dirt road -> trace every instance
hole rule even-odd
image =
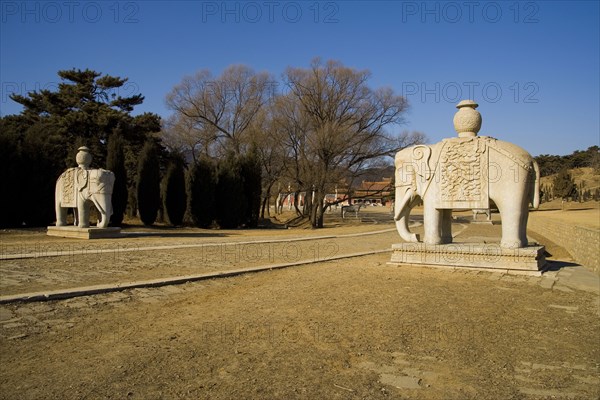
[[[508,276],[496,273],[436,270],[427,268],[387,266],[388,253],[345,260],[327,261],[288,269],[151,289],[142,289],[57,301],[0,306],[0,399],[173,399],[228,399],[232,398],[327,399],[529,399],[552,398],[597,399],[600,395],[599,294],[549,282],[550,276],[570,275],[579,268],[566,263],[557,274],[540,277]],[[174,265],[188,265],[196,248],[131,252],[129,260],[104,266],[114,280],[121,268],[131,268],[128,273],[163,263],[160,272],[165,272],[170,258]],[[347,249],[384,247],[397,240],[393,233],[334,239]],[[469,225],[459,237],[479,237],[498,227]],[[2,289],[29,288],[28,283],[5,285],[3,264]],[[366,229],[359,223],[339,230],[345,234]],[[40,272],[57,267],[50,262],[32,267]],[[140,238],[139,246],[156,245],[156,238]],[[65,272],[63,277],[76,276],[76,264]],[[99,274],[103,266],[90,267]],[[41,284],[34,276],[30,285]],[[389,227],[382,223],[372,230]]]

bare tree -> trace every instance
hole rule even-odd
[[[269,99],[273,88],[274,82],[268,73],[256,73],[247,66],[239,65],[229,66],[220,76],[215,78],[206,70],[199,71],[196,75],[185,77],[180,84],[176,85],[167,98],[167,105],[180,116],[188,119],[199,129],[214,133],[213,140],[221,150],[227,150],[232,151],[236,154],[243,154],[249,146],[248,133],[252,120]]]
[[[408,105],[405,98],[395,95],[391,89],[371,89],[367,84],[369,72],[349,68],[336,61],[323,62],[316,58],[308,69],[288,67],[283,76],[287,92],[274,96],[276,84],[267,73],[256,73],[246,66],[231,66],[215,79],[206,69],[183,79],[167,96],[167,104],[176,114],[164,124],[163,137],[171,148],[189,150],[195,160],[199,152],[214,157],[230,152],[240,155],[252,148],[256,150],[261,160],[263,181],[262,218],[268,210],[272,189],[278,181],[287,187],[289,182],[294,182],[294,193],[306,192],[304,207],[301,211],[295,201],[298,214],[309,216],[313,227],[323,227],[324,196],[343,180],[351,180],[402,148],[424,140],[424,135],[417,133],[390,134],[386,127],[401,123]]]
[[[190,154],[195,162],[201,154],[209,154],[211,145],[215,143],[216,136],[216,132],[213,127],[198,123],[192,118],[179,114],[174,114],[163,121],[161,136],[162,141],[169,150],[182,154]]]
[[[284,137],[283,131],[278,128],[274,121],[274,106],[265,107],[259,111],[251,127],[251,141],[260,159],[262,170],[262,185],[261,218],[265,218],[265,211],[270,217],[270,200],[274,184],[280,179],[284,171],[286,158],[285,154]]]
[[[316,58],[308,69],[288,67],[284,75],[284,80],[289,92],[278,98],[277,109],[279,129],[285,133],[289,159],[288,170],[300,188],[312,194],[307,197],[309,218],[313,227],[323,227],[324,199],[328,191],[345,176],[359,174],[361,170],[384,157],[392,155],[401,148],[423,138],[410,135],[394,135],[385,130],[388,125],[404,123],[403,116],[408,107],[407,99],[396,95],[388,88],[374,90],[366,85],[371,73],[347,67],[336,61],[323,62]]]

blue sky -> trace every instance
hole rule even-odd
[[[600,144],[600,13],[598,1],[313,1],[97,1],[54,1],[26,2],[1,0],[0,19],[0,114],[20,113],[20,106],[8,98],[9,94],[56,87],[58,69],[89,68],[100,72],[129,78],[129,84],[121,90],[123,95],[142,93],[146,99],[135,113],[150,111],[165,117],[171,113],[165,106],[165,96],[183,77],[204,68],[217,75],[230,64],[245,64],[258,71],[269,71],[278,80],[287,66],[307,67],[314,57],[339,60],[347,66],[371,70],[371,87],[388,86],[408,98],[411,105],[405,125],[390,128],[395,131],[416,130],[424,132],[431,142],[456,135],[451,124],[456,102],[472,97],[479,103],[484,122],[480,133],[516,143],[534,154],[566,154]]]

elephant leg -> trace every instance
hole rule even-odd
[[[108,224],[109,220],[106,214],[102,214],[101,212],[100,217],[102,218],[98,221],[97,226],[97,227],[104,228],[108,227]]]
[[[57,202],[55,211],[56,213],[56,226],[66,226],[67,212],[68,209],[61,206],[59,202]]]
[[[110,216],[112,215],[111,195],[93,195],[91,198],[92,201],[99,213],[99,219],[97,223],[97,227],[102,228],[108,227]]]
[[[63,179],[61,175],[57,181],[55,188],[55,208],[56,222],[56,226],[65,226],[66,224],[67,212],[67,208],[62,207],[62,197]]]
[[[424,213],[424,243],[437,245],[443,243],[442,236],[442,214],[443,210],[439,210],[432,206],[428,206],[425,202]]]
[[[527,231],[526,233],[527,228],[527,224],[529,212],[529,201],[526,195],[521,202],[519,222],[518,225],[518,233],[519,239],[521,243],[521,247],[527,247],[529,243],[528,244]]]
[[[88,202],[84,200],[82,200],[78,202],[77,212],[78,216],[78,227],[81,228],[88,228],[89,226],[89,219],[90,215],[89,211],[90,211]]]
[[[99,220],[97,226],[101,228],[107,228],[109,224],[110,218],[112,214],[112,209],[109,204],[104,210],[100,210],[101,220]]]
[[[502,228],[502,232],[501,247],[506,248],[517,248],[526,247],[528,243],[526,233],[526,228],[528,209],[523,209],[522,202],[518,202],[511,199],[511,201],[506,203],[501,206],[497,203],[500,213]]]
[[[442,215],[441,216],[442,221],[441,222],[441,237],[442,243],[452,243],[453,240],[452,235],[452,209],[445,209],[441,211]]]

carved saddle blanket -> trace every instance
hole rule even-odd
[[[62,206],[64,207],[77,208],[77,193],[87,185],[88,179],[88,171],[78,168],[69,168],[61,174],[62,182]]]
[[[441,151],[437,176],[439,180],[440,189],[439,204],[437,208],[456,209],[489,208],[488,150],[487,141],[480,138],[453,138],[444,140],[444,145]]]

